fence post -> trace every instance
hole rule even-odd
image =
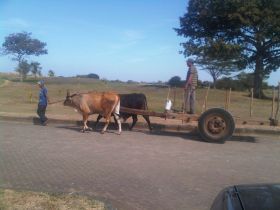
[[[173,90],[173,106],[175,110],[176,95],[176,85]]]
[[[29,95],[30,103],[34,102],[33,101],[32,93],[31,91]]]
[[[224,105],[226,111],[227,109],[228,111],[228,90],[226,90],[225,95],[225,107]]]
[[[210,87],[210,84],[207,89],[205,94],[204,101],[202,108],[201,113],[207,110],[208,95]]]
[[[277,101],[277,107],[275,115],[275,119],[277,125],[278,123],[279,116],[278,113],[279,115],[279,110],[280,96],[280,82],[278,82],[278,95],[277,99],[278,103]]]
[[[182,104],[183,114],[185,114],[186,103],[185,102],[185,96],[186,92],[184,88],[183,90],[183,103]],[[183,125],[184,121],[182,118],[182,123]]]
[[[170,92],[171,89],[169,85],[168,90],[167,99],[165,100],[169,100]]]
[[[270,119],[273,120],[274,118],[274,110],[275,106],[274,108],[275,102],[275,89],[273,86],[272,93],[272,106]]]
[[[252,117],[253,113],[253,100],[254,90],[255,89],[251,88],[251,94],[250,107],[250,117]]]
[[[228,111],[230,109],[231,97],[231,88],[229,89],[228,100]]]
[[[184,114],[185,110],[185,91],[186,90],[182,89],[183,90],[182,95],[182,111]]]

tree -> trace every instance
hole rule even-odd
[[[39,77],[42,77],[42,73],[41,70],[38,70],[38,73],[37,73]]]
[[[280,7],[279,0],[190,0],[186,14],[180,18],[180,28],[175,29],[179,36],[183,36],[187,38],[186,42],[181,44],[184,49],[183,53],[187,56],[191,55],[195,55],[199,57],[206,56],[220,60],[224,60],[235,63],[241,69],[251,69],[254,73],[254,89],[255,97],[261,98],[265,96],[262,91],[262,82],[265,76],[268,76],[272,71],[276,71],[280,66]]]
[[[237,70],[237,68],[232,62],[222,61],[215,59],[208,59],[204,57],[204,58],[197,61],[197,62],[202,68],[203,69],[210,74],[213,79],[213,87],[216,88],[216,81],[222,76],[228,76],[233,72]]]
[[[42,67],[41,67],[39,62],[31,62],[30,65],[31,69],[31,73],[33,74],[36,79],[37,77],[38,76],[36,75],[41,76],[41,71]]]
[[[247,73],[243,72],[239,74],[236,77],[240,82],[242,85],[243,86],[249,91],[251,90],[252,87],[253,89],[254,81],[254,75],[251,73]]]
[[[99,75],[98,75],[94,73],[89,73],[91,74],[83,75],[78,75],[75,77],[82,78],[88,78],[99,79],[100,78]]]
[[[99,79],[99,76],[97,74],[91,73],[87,75],[88,78]]]
[[[37,39],[35,39],[31,38],[31,33],[23,32],[21,33],[15,33],[11,34],[6,37],[4,42],[2,45],[2,50],[4,55],[11,55],[13,60],[17,61],[19,65],[23,62],[27,56],[31,56],[32,55],[37,56],[45,54],[47,54],[46,43],[42,42]],[[23,76],[21,73],[21,82],[23,79],[24,74]]]
[[[48,73],[49,78],[50,77],[54,77],[55,75],[54,71],[53,70],[49,70]]]
[[[16,72],[17,72],[21,75],[22,79],[25,79],[27,75],[30,71],[31,67],[29,63],[25,60],[22,60],[19,64],[17,68],[16,67]]]
[[[182,84],[181,78],[179,76],[175,76],[171,78],[168,82],[168,84],[172,87],[180,87]]]

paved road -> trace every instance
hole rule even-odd
[[[52,125],[45,127],[24,123],[7,122],[1,121],[0,126],[0,187],[45,191],[74,192],[88,195],[110,202],[114,208],[127,210],[140,209],[178,209],[205,210],[209,208],[216,194],[223,188],[229,185],[247,183],[280,182],[280,137],[273,136],[249,137],[244,136],[236,137],[224,144],[211,144],[200,141],[199,137],[186,134],[170,133],[151,133],[143,131],[125,132],[120,136],[113,133],[100,134],[95,132],[85,133],[79,133],[77,127],[58,125]]]

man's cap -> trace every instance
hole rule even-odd
[[[39,80],[37,84],[42,85],[43,85],[45,84],[44,80],[40,80],[40,82]]]
[[[188,62],[193,64],[194,62],[195,61],[191,58],[188,58],[187,61]]]

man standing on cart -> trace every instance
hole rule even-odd
[[[185,90],[185,96],[184,107],[184,111],[190,114],[194,114],[195,112],[195,90],[197,86],[198,79],[198,75],[197,70],[194,64],[194,60],[190,58],[189,58],[186,63],[187,63],[188,69],[186,80],[186,83],[184,88]]]

